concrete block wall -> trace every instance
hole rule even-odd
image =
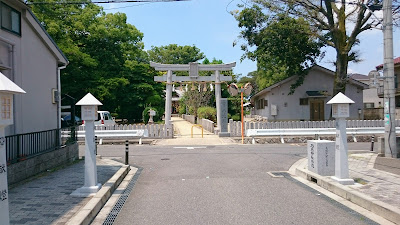
[[[75,160],[79,159],[79,150],[78,145],[76,142],[75,144],[58,149],[51,152],[45,153],[19,162],[8,166],[8,181],[9,185],[17,183],[40,173],[52,168],[64,165]]]

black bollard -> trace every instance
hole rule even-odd
[[[125,165],[128,165],[129,163],[129,140],[126,140],[125,147],[126,147],[125,150]]]
[[[370,151],[374,151],[374,134],[371,138],[371,147]]]

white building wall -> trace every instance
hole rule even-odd
[[[0,30],[0,37],[6,39],[14,45],[14,53],[9,55],[13,57],[14,64],[13,69],[4,72],[17,84],[26,91],[27,94],[15,95],[14,126],[8,129],[6,135],[17,134],[54,129],[58,128],[57,105],[52,103],[52,88],[57,88],[57,60],[49,49],[26,21],[23,11],[21,13],[21,36],[19,36],[4,30]],[[16,6],[9,4],[12,7],[19,10]],[[5,57],[1,51],[1,57]]]
[[[363,90],[363,102],[366,103],[374,103],[374,108],[378,108],[383,107],[383,98],[379,98],[378,96],[378,92],[377,88],[369,88]],[[358,80],[368,85],[369,85],[369,79],[367,80],[362,79],[364,80]],[[379,82],[380,86],[383,86],[383,79],[380,79]]]
[[[295,90],[294,94],[288,95],[291,85],[296,81],[295,79],[280,86],[274,88],[269,92],[258,98],[258,99],[263,98],[268,100],[268,106],[263,109],[256,110],[256,115],[267,117],[269,121],[301,120],[310,120],[310,101],[314,99],[320,99],[324,100],[325,107],[324,114],[325,120],[330,119],[331,110],[331,106],[325,103],[330,100],[332,96],[329,96],[325,98],[317,97],[319,98],[309,98],[305,91],[326,91],[331,94],[333,90],[333,76],[318,69],[312,69],[306,77],[302,85]],[[351,118],[355,119],[359,117],[358,108],[362,109],[363,103],[362,99],[363,99],[362,91],[357,89],[357,87],[353,85],[348,85],[346,91],[346,95],[357,103],[350,106]],[[271,105],[276,105],[278,110],[277,116],[271,116]],[[300,105],[300,98],[308,98],[309,104],[307,105]]]

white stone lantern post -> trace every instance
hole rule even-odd
[[[96,162],[95,145],[95,141],[94,122],[97,117],[97,106],[102,105],[102,103],[95,98],[92,94],[89,93],[81,99],[76,105],[81,105],[81,116],[85,123],[85,179],[84,186],[74,191],[71,195],[75,196],[84,197],[95,194],[100,189],[101,185],[100,183],[97,183],[97,171]]]
[[[326,103],[332,105],[332,116],[335,117],[336,123],[336,132],[335,155],[335,175],[331,178],[342,184],[346,185],[350,185],[354,184],[354,180],[349,178],[348,157],[347,137],[346,132],[346,118],[350,116],[349,109],[349,105],[355,102],[340,92],[329,101]]]
[[[156,111],[155,111],[151,109],[149,111],[149,119],[148,124],[153,124],[154,123],[153,119],[153,115],[154,117],[156,115]]]
[[[5,139],[5,128],[8,126],[13,124],[13,94],[26,93],[26,92],[10,80],[0,72],[0,129],[0,223],[5,225],[9,225],[10,222],[9,217],[8,189],[7,172],[6,144]]]

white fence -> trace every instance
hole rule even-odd
[[[244,122],[244,129],[245,133],[248,129],[285,129],[308,128],[335,128],[335,120],[329,121],[293,121],[271,122]],[[348,120],[346,127],[349,128],[372,127],[384,127],[384,120]],[[241,136],[241,121],[235,121],[229,120],[229,130],[231,137]],[[396,126],[400,126],[400,120],[396,120]]]
[[[158,139],[159,138],[173,138],[173,125],[158,124],[154,124],[148,125],[150,124],[144,125],[140,125],[132,124],[126,125],[105,125],[95,126],[95,130],[148,130],[148,138]],[[84,130],[84,126],[79,126],[78,130],[82,131]]]

